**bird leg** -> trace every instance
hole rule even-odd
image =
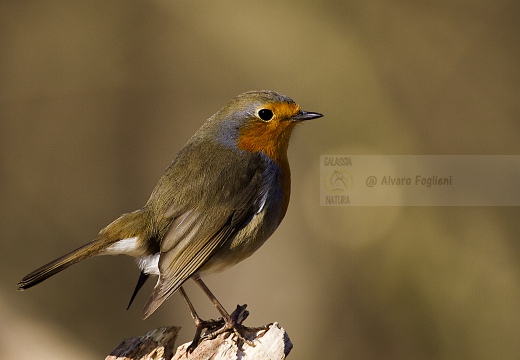
[[[196,331],[193,339],[191,343],[186,350],[188,354],[189,353],[193,352],[200,342],[201,340],[202,331],[206,328],[206,332],[214,330],[224,326],[225,322],[222,318],[218,320],[210,320],[206,321],[201,319],[198,315],[195,309],[182,286],[179,289],[179,290],[189,309],[194,322],[196,327]]]
[[[224,323],[222,327],[208,334],[207,333],[207,338],[211,339],[225,332],[232,330],[238,338],[250,346],[255,346],[252,341],[245,338],[241,333],[248,332],[255,332],[255,329],[250,329],[242,325],[242,323],[248,316],[249,312],[244,308],[248,305],[238,306],[231,316],[227,312],[224,308],[201,279],[197,276],[192,279],[197,283],[212,302],[222,316]]]

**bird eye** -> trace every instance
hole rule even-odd
[[[267,109],[261,109],[258,111],[258,115],[260,118],[261,119],[265,121],[268,121],[272,119],[274,114],[273,113],[271,110]]]

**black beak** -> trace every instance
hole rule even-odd
[[[314,119],[319,118],[324,116],[320,113],[310,112],[301,111],[295,115],[292,119],[295,121],[302,121]]]

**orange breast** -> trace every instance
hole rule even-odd
[[[283,191],[282,210],[284,214],[289,201],[290,193],[290,170],[287,155],[287,151],[290,138],[292,131],[297,123],[291,120],[294,115],[300,111],[299,106],[293,103],[266,104],[265,108],[271,109],[275,115],[271,121],[263,121],[255,118],[251,119],[249,123],[240,130],[237,146],[240,149],[252,152],[263,152],[279,166],[281,170],[281,176],[278,181]]]

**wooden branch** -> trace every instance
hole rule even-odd
[[[171,326],[158,328],[149,332],[143,336],[125,339],[117,346],[105,360],[162,360],[171,359],[175,343],[180,327]]]
[[[186,350],[190,343],[186,343],[180,346],[171,360],[189,359],[190,360],[223,360],[240,359],[263,360],[267,359],[282,360],[286,358],[293,346],[286,332],[278,323],[270,324],[267,331],[261,330],[255,333],[253,337],[247,339],[253,341],[254,347],[240,341],[237,345],[237,337],[229,333],[222,334],[211,340],[204,340],[199,345],[191,354],[187,354]]]
[[[186,351],[191,342],[186,343],[178,347],[175,355],[173,352],[177,335],[180,330],[179,326],[163,327],[153,330],[142,336],[123,340],[111,353],[105,360],[213,360],[249,359],[254,360],[266,359],[281,360],[286,358],[293,346],[285,330],[277,322],[260,329],[247,329],[244,334],[247,340],[252,342],[252,346],[239,339],[233,332],[225,332],[213,338],[209,337],[204,338],[191,354]],[[245,319],[247,312],[245,306],[236,308],[244,313],[238,314],[238,318]]]

